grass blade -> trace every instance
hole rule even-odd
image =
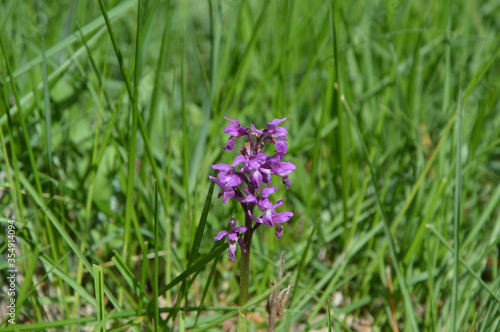
[[[158,181],[155,181],[154,184],[154,252],[155,254],[154,259],[153,278],[154,276],[153,286],[154,302],[153,300],[154,310],[154,327],[155,331],[159,330],[160,317],[159,314],[159,305],[158,301],[159,295],[158,289],[159,285],[159,275],[158,260],[159,244],[160,240],[159,235],[159,229],[158,206]]]
[[[103,273],[102,268],[94,264],[93,267],[94,276],[95,292],[95,297],[97,317],[97,321],[100,322],[104,321],[106,315],[105,311],[104,292],[104,288]],[[99,331],[105,332],[106,330],[105,325]]]
[[[457,134],[456,163],[456,173],[455,196],[455,207],[454,230],[454,249],[455,253],[454,257],[453,278],[452,311],[452,331],[456,330],[457,310],[458,296],[459,262],[460,253],[459,248],[459,233],[460,221],[461,205],[462,183],[462,166],[461,168],[462,160],[461,156],[462,142],[462,129],[461,131],[462,123],[462,108],[461,91],[459,91],[458,108],[458,113],[456,127]]]

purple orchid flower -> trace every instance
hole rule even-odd
[[[293,163],[289,162],[281,162],[283,155],[278,153],[272,157],[268,157],[265,163],[259,169],[260,173],[266,174],[263,182],[270,183],[265,181],[270,178],[270,174],[277,175],[281,177],[288,190],[290,187],[290,182],[288,176],[290,173],[296,169],[296,167]]]
[[[282,119],[276,119],[272,120],[272,122],[267,124],[267,129],[263,130],[259,130],[251,123],[251,130],[260,135],[264,135],[270,138],[270,142],[275,145],[276,150],[278,153],[285,154],[288,152],[287,145],[286,141],[287,141],[286,135],[288,134],[286,129],[283,127],[278,127],[279,124],[287,119],[286,117]]]
[[[241,176],[228,165],[226,164],[216,164],[211,166],[214,169],[219,170],[218,178],[213,177],[209,176],[210,180],[216,183],[221,188],[221,192],[218,197],[223,196],[223,204],[230,200],[231,198],[235,196],[235,192],[234,187],[241,185],[242,181]]]
[[[261,194],[261,199],[256,202],[257,205],[263,214],[261,218],[253,216],[253,215],[249,209],[248,213],[251,219],[258,223],[261,223],[271,227],[278,225],[276,236],[280,238],[283,232],[283,227],[282,229],[281,223],[288,221],[294,214],[291,212],[275,212],[275,209],[279,207],[283,204],[283,199],[279,200],[276,204],[272,204],[267,197],[274,193],[278,188],[275,186],[269,186],[262,189]]]
[[[287,130],[279,125],[288,118],[274,119],[263,129],[258,129],[251,123],[250,129],[241,126],[239,120],[226,118],[230,122],[223,131],[230,136],[222,150],[234,150],[235,139],[247,135],[249,141],[240,149],[240,153],[230,165],[224,164],[215,164],[211,167],[219,172],[217,177],[209,176],[210,180],[217,184],[222,189],[218,197],[223,197],[223,204],[227,203],[231,198],[240,203],[245,213],[245,226],[236,227],[236,220],[231,219],[231,231],[221,230],[213,240],[218,241],[226,236],[229,244],[229,258],[234,261],[237,241],[245,254],[249,252],[245,246],[250,250],[251,235],[248,243],[244,243],[243,233],[248,232],[252,233],[262,224],[276,228],[275,234],[280,239],[284,232],[282,224],[288,221],[294,214],[290,212],[275,212],[283,203],[283,198],[273,204],[269,198],[277,191],[277,186],[271,186],[273,176],[280,176],[287,189],[290,188],[289,174],[293,172],[296,168],[294,164],[283,159],[288,150],[287,145]],[[276,151],[275,155],[269,156],[263,152],[266,144],[273,144]],[[260,218],[252,213],[256,206],[262,214]],[[263,187],[263,183],[269,184]]]
[[[254,156],[251,153],[250,144],[247,143],[243,149],[241,149],[241,154],[236,157],[231,165],[233,167],[239,164],[244,163],[240,171],[247,173],[250,180],[257,188],[261,187],[263,181],[263,177],[259,169],[260,165],[263,164],[261,160],[265,160],[268,156],[265,153],[261,152]]]
[[[258,223],[263,223],[270,227],[277,226],[275,235],[280,239],[283,233],[283,228],[281,224],[289,220],[294,214],[291,212],[280,212],[276,213],[273,209],[277,207],[275,203],[270,208],[263,211],[263,216],[260,218],[253,216],[249,210],[248,213],[251,219]]]
[[[279,166],[275,167],[271,170],[271,174],[277,175],[280,176],[287,189],[291,188],[290,187],[290,182],[288,176],[290,173],[296,169],[296,167],[293,163],[289,162],[281,162]]]
[[[216,242],[227,236],[227,241],[229,245],[229,257],[232,261],[236,262],[235,253],[237,248],[236,243],[238,242],[243,251],[246,251],[243,240],[242,241],[241,235],[247,231],[247,227],[243,226],[236,227],[236,220],[232,217],[230,221],[231,233],[226,230],[220,231],[214,239]]]
[[[230,135],[230,137],[227,142],[225,146],[221,149],[225,151],[228,150],[233,150],[234,148],[234,143],[235,139],[245,135],[249,135],[249,129],[244,127],[241,127],[241,123],[238,120],[225,117],[224,118],[229,121],[233,123],[229,124],[225,127],[224,132]]]

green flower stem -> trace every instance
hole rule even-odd
[[[240,310],[238,318],[238,326],[237,331],[248,331],[247,314],[247,308],[244,308],[248,301],[249,277],[250,263],[250,259],[251,243],[254,230],[252,227],[252,219],[249,217],[248,210],[253,210],[253,207],[249,209],[244,208],[245,212],[245,224],[247,231],[245,232],[243,240],[246,248],[246,252],[242,250],[240,261]]]

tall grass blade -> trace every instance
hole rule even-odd
[[[154,309],[154,327],[155,331],[158,331],[160,326],[159,305],[158,301],[159,297],[158,286],[159,288],[159,268],[158,266],[159,248],[160,239],[159,234],[159,227],[158,204],[158,181],[155,180],[154,185],[154,251],[155,255],[154,257],[153,280],[153,291],[154,297],[153,301]]]
[[[52,174],[52,167],[51,163],[52,157],[51,131],[51,111],[50,102],[49,85],[47,75],[47,67],[43,37],[42,38],[42,71],[44,90],[45,126],[45,138],[46,142],[45,142],[47,165],[49,170],[49,174]]]
[[[461,90],[459,91],[458,108],[458,113],[456,127],[457,146],[456,151],[456,170],[455,193],[454,240],[453,288],[452,301],[452,330],[455,331],[456,327],[458,298],[459,262],[460,253],[459,238],[460,217],[461,209],[462,181],[462,160],[461,156],[462,142],[462,105]]]
[[[100,266],[94,264],[93,266],[95,291],[96,308],[97,316],[97,322],[101,322],[105,320],[106,313],[105,310],[104,293],[104,289],[103,272]],[[99,331],[104,332],[107,330],[104,325]]]

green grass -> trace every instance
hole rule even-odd
[[[245,217],[234,201],[222,206],[217,187],[208,179],[213,163],[230,162],[238,151],[221,153],[226,140],[224,115],[261,128],[273,119],[287,117],[289,158],[298,168],[291,176],[291,190],[279,189],[286,202],[280,210],[294,212],[280,240],[267,227],[260,227],[254,236],[251,260],[248,312],[251,330],[266,330],[265,306],[272,289],[269,281],[277,279],[281,252],[285,250],[285,269],[281,289],[290,286],[289,300],[277,331],[341,330],[356,331],[364,324],[376,331],[497,331],[500,327],[500,162],[500,46],[499,7],[496,1],[425,2],[381,1],[348,2],[211,0],[203,1],[23,1],[0,1],[0,312],[0,331],[155,330],[219,331],[235,329],[238,315],[239,266],[228,259],[227,245],[212,240],[233,216],[241,223]],[[7,322],[8,224],[13,218],[16,222],[16,325]]]

